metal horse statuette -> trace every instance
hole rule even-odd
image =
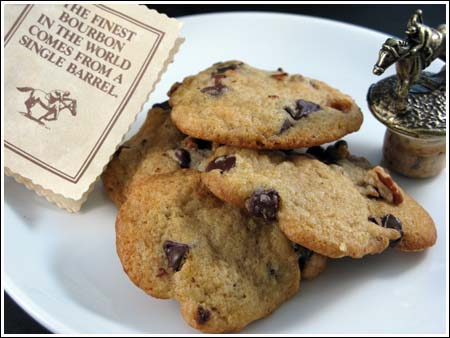
[[[426,26],[423,22],[422,10],[417,10],[411,17],[407,25],[405,40],[400,40],[392,38],[388,38],[383,45],[379,53],[378,60],[373,69],[374,75],[381,75],[389,67],[396,63],[397,81],[394,89],[395,95],[390,98],[393,102],[389,105],[399,113],[405,112],[408,108],[408,96],[411,90],[422,93],[435,90],[444,83],[445,86],[445,65],[439,74],[429,74],[422,71],[432,63],[435,59],[439,58],[445,62],[446,54],[446,24],[438,26],[436,29]]]

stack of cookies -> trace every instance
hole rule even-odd
[[[400,188],[385,169],[370,164],[366,159],[350,155],[346,141],[341,140],[327,147],[321,147],[359,129],[363,120],[361,111],[350,97],[322,82],[299,75],[289,75],[281,69],[274,71],[259,70],[236,60],[217,64],[173,86],[169,93],[170,101],[153,106],[139,132],[117,150],[102,176],[107,193],[119,209],[116,224],[116,238],[117,250],[125,271],[133,282],[147,293],[158,298],[171,298],[180,302],[182,315],[189,325],[205,332],[223,332],[238,331],[253,321],[268,315],[299,290],[300,279],[312,279],[325,269],[327,258],[353,257],[360,258],[368,254],[378,254],[391,247],[404,251],[419,251],[433,245],[437,239],[433,221],[426,211]]]

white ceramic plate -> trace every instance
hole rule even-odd
[[[176,301],[152,299],[131,283],[123,271],[115,251],[114,225],[116,209],[106,196],[99,182],[80,213],[71,215],[55,207],[11,179],[5,178],[5,286],[10,295],[27,311],[52,331],[63,333],[196,333],[182,319]],[[435,178],[424,180],[399,179],[400,184],[430,212],[438,227],[438,241],[434,247],[423,253],[407,254],[392,250],[380,255],[357,260],[345,259],[330,262],[326,272],[315,280],[303,283],[297,296],[281,306],[273,315],[249,325],[242,333],[436,333],[445,331],[445,276],[446,270],[445,181],[446,171]],[[352,152],[366,156],[375,163],[379,163],[384,127],[373,118],[367,108],[365,97],[369,85],[379,79],[370,73],[386,35],[354,26],[315,18],[280,14],[231,13],[186,17],[181,19],[185,24],[182,33],[186,41],[148,103],[162,101],[171,84],[218,61],[238,59],[264,69],[275,69],[280,66],[290,73],[300,73],[322,80],[352,95],[364,111],[365,121],[360,131],[347,137]],[[145,118],[142,112],[130,132],[134,133]],[[431,68],[440,69],[438,64]]]

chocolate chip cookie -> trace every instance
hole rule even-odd
[[[213,146],[211,142],[188,137],[179,131],[170,120],[170,107],[167,102],[155,105],[148,113],[146,120],[137,134],[118,148],[102,175],[103,184],[109,196],[117,206],[121,205],[125,200],[132,182],[145,176],[172,172],[184,168],[201,168],[203,162],[211,153]]]
[[[325,256],[336,258],[346,256],[358,258],[368,254],[380,253],[390,246],[396,246],[403,250],[421,250],[433,244],[436,238],[434,223],[425,210],[404,193],[383,168],[359,165],[358,174],[365,177],[356,176],[348,167],[355,171],[356,164],[347,159],[348,153],[345,142],[341,141],[326,149],[316,147],[309,150],[309,154],[298,154],[294,152],[280,152],[258,151],[228,147],[220,147],[209,162],[203,175],[203,181],[214,194],[224,200],[245,209],[256,218],[261,218],[278,225],[290,240]]]
[[[400,239],[391,242],[390,245],[395,247],[403,251],[420,251],[431,246],[436,242],[437,236],[435,225],[430,215],[410,196],[399,187],[385,169],[379,166],[374,166],[365,158],[353,156],[347,152],[341,150],[341,158],[337,160],[335,164],[330,166],[335,170],[340,171],[352,180],[358,188],[362,194],[368,197],[369,209],[371,213],[370,220],[373,222],[382,226],[398,229],[402,235]],[[347,148],[345,145],[339,148]]]
[[[189,325],[205,332],[226,332],[240,330],[248,324],[271,313],[283,302],[296,293],[299,287],[300,275],[297,255],[292,245],[278,228],[267,222],[249,217],[244,211],[220,200],[213,195],[202,185],[200,173],[187,169],[164,175],[148,176],[135,185],[119,211],[116,223],[116,237],[117,251],[125,271],[135,284],[149,294],[158,298],[171,298],[180,302],[182,315]]]
[[[218,63],[194,76],[188,77],[180,84],[175,85],[169,93],[172,109],[172,119],[179,129],[190,136],[213,141],[223,144],[249,148],[268,149],[286,149],[315,146],[335,140],[360,128],[363,118],[361,111],[350,97],[322,82],[299,75],[290,75],[280,69],[276,71],[259,70],[239,61],[229,61],[222,63]]]

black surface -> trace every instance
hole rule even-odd
[[[410,16],[416,9],[422,9],[424,13],[424,20],[427,25],[434,26],[445,22],[445,5],[422,5],[420,2],[412,5],[355,5],[351,4],[345,5],[302,5],[298,4],[292,5],[146,5],[149,7],[173,17],[214,12],[235,11],[252,11],[281,12],[321,17],[350,23],[366,27],[398,36],[403,36],[403,31]]]
[[[384,32],[396,36],[403,36],[403,31],[409,17],[415,9],[421,8],[424,12],[424,20],[427,25],[434,26],[445,22],[445,5],[423,5],[419,3],[411,5],[300,5],[188,5],[146,5],[172,17],[205,13],[231,11],[258,11],[281,12],[314,16],[327,18],[350,23]],[[24,312],[19,306],[15,304],[11,298],[5,294],[5,308],[3,312],[5,317],[5,333],[50,333],[45,329]]]
[[[42,326],[33,319],[16,304],[9,296],[5,291],[4,307],[5,307],[3,312],[4,316],[4,323],[5,325],[4,332],[10,334],[21,334],[52,333]]]

